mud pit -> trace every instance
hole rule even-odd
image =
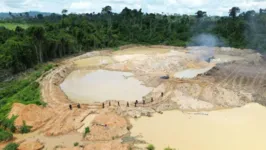
[[[69,99],[80,103],[84,103],[103,102],[107,100],[118,100],[133,101],[142,99],[142,97],[148,94],[152,89],[144,86],[143,86],[141,82],[134,78],[132,73],[126,72],[111,71],[103,70],[92,71],[88,70],[87,72],[78,70],[71,73],[60,86],[63,91],[65,92]]]
[[[251,119],[253,124],[261,124],[265,126],[263,122],[249,116],[250,111],[246,111],[246,104],[256,102],[266,106],[266,94],[265,65],[260,55],[250,50],[241,50],[230,48],[213,48],[214,59],[209,63],[204,60],[200,59],[207,47],[196,47],[197,55],[190,53],[189,48],[158,46],[150,47],[125,47],[115,52],[108,50],[92,52],[59,62],[58,67],[53,70],[41,79],[42,99],[48,104],[44,108],[30,105],[24,106],[14,105],[10,114],[19,115],[15,123],[19,127],[23,119],[31,124],[36,131],[46,138],[35,138],[44,144],[44,149],[51,146],[48,139],[60,136],[62,141],[67,140],[69,144],[60,143],[56,147],[60,149],[74,149],[67,137],[72,134],[82,135],[88,125],[92,132],[78,141],[84,145],[81,149],[105,149],[115,150],[142,147],[138,143],[148,142],[155,145],[159,148],[164,148],[164,143],[155,141],[149,132],[143,125],[149,120],[155,124],[154,128],[149,128],[158,131],[157,126],[164,126],[164,128],[176,128],[175,132],[184,133],[171,136],[162,130],[157,135],[169,142],[169,147],[188,149],[218,149],[222,147],[226,149],[234,149],[239,143],[234,144],[225,137],[230,135],[224,134],[219,138],[220,142],[212,143],[209,148],[199,143],[195,145],[183,142],[183,145],[176,145],[170,142],[177,137],[179,142],[189,139],[195,140],[194,136],[204,143],[203,135],[206,139],[211,139],[216,135],[223,134],[218,130],[238,131],[245,131],[247,137],[253,136],[255,140],[259,141],[255,135],[257,133],[258,137],[265,138],[256,131],[253,133],[252,127],[249,123]],[[82,100],[81,96],[76,96],[71,99],[71,94],[65,94],[59,86],[71,81],[67,78],[72,78],[74,73],[73,85],[69,85],[69,92],[76,92],[90,94],[86,88],[90,88],[97,97],[89,99],[84,97],[84,102],[78,110],[76,99]],[[109,74],[96,74],[94,78],[77,81],[74,80],[82,78],[96,70],[104,70],[108,72],[118,72],[119,76],[115,77]],[[230,110],[217,116],[218,111],[208,113],[213,110],[238,107],[239,113]],[[134,79],[133,89],[121,82],[123,80],[131,80]],[[202,116],[186,115],[190,112],[207,113],[211,115]],[[264,107],[260,106],[254,115],[265,114]],[[169,116],[176,117],[173,124],[169,123],[165,125],[163,121],[168,122]],[[124,89],[113,89],[111,84],[123,85]],[[126,106],[126,101],[138,99],[139,103],[135,106],[134,102],[129,102],[129,107]],[[100,85],[94,86],[90,83],[108,84],[109,88],[104,88]],[[129,118],[140,118],[140,122],[134,122],[130,123]],[[16,142],[22,141],[29,142],[30,138],[18,138]],[[180,110],[163,114],[156,114],[167,110]],[[144,138],[138,139],[133,136],[142,133]],[[159,77],[169,75],[170,79],[164,80]],[[245,122],[247,126],[237,130],[237,126],[242,126]],[[137,94],[131,94],[125,89],[131,89],[130,93],[136,90]],[[233,137],[237,138],[244,135],[236,133]],[[196,124],[201,124],[203,131],[197,128]],[[250,142],[258,145],[258,149],[263,145],[259,143]],[[110,82],[114,78],[119,78],[117,82]],[[107,95],[111,88],[113,96]],[[69,110],[68,104],[72,104],[73,109]],[[146,118],[141,116],[154,116],[154,118]],[[101,91],[95,91],[92,87],[96,87]],[[244,118],[240,114],[245,114],[248,118]],[[240,120],[232,125],[233,120]],[[186,112],[184,116],[180,111]],[[104,110],[101,103],[105,104]],[[185,126],[192,122],[193,125]],[[221,126],[226,124],[226,129]],[[112,91],[124,91],[116,93]],[[182,122],[184,126],[178,126]],[[37,113],[40,109],[42,114]],[[222,145],[228,143],[227,147]],[[247,138],[243,141],[251,140]],[[230,118],[231,113],[234,117]],[[189,116],[194,119],[186,118]]]

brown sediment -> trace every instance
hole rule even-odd
[[[207,111],[225,108],[239,107],[251,102],[259,102],[263,104],[266,96],[265,92],[264,67],[260,59],[259,55],[253,53],[248,50],[240,50],[229,48],[213,48],[218,58],[215,58],[216,66],[208,71],[198,75],[192,79],[184,79],[174,78],[174,73],[188,69],[199,69],[213,65],[201,60],[200,61],[193,55],[188,52],[189,50],[181,47],[153,46],[147,47],[131,45],[120,48],[125,50],[114,52],[109,50],[92,52],[76,57],[58,61],[58,67],[54,69],[40,79],[42,100],[47,103],[46,107],[31,105],[14,104],[9,116],[13,114],[18,116],[15,122],[16,126],[21,126],[24,120],[36,130],[46,138],[39,138],[43,139],[44,145],[48,145],[47,139],[56,137],[64,139],[72,144],[59,143],[58,149],[77,149],[72,146],[74,142],[70,140],[65,136],[74,133],[80,139],[75,142],[80,142],[85,146],[81,149],[101,149],[104,147],[115,150],[126,149],[133,144],[123,144],[120,142],[121,138],[130,134],[128,129],[132,127],[127,119],[129,117],[138,118],[142,116],[149,116],[167,110],[179,109],[183,111]],[[74,70],[81,70],[85,68],[90,70],[101,69],[123,71],[129,71],[134,73],[134,77],[143,82],[143,84],[154,89],[144,97],[146,104],[139,104],[135,108],[133,102],[130,102],[130,107],[126,107],[126,101],[120,101],[120,107],[117,106],[117,100],[110,100],[112,104],[110,108],[106,102],[106,109],[102,109],[102,103],[96,102],[85,104],[81,104],[81,109],[77,108],[77,102],[71,101],[64,93],[59,86],[70,73]],[[91,132],[82,139],[82,133],[77,133],[85,129],[84,124],[90,127]],[[164,80],[159,78],[164,75],[170,75],[170,80]],[[254,67],[254,71],[247,71],[245,66]],[[85,119],[91,115],[95,117],[92,119]],[[255,71],[257,67],[261,68],[259,72]],[[69,104],[74,108],[69,110]],[[165,95],[161,98],[161,92]],[[203,46],[198,49],[205,49]],[[84,120],[90,121],[88,124]],[[223,56],[219,59],[219,55]],[[153,97],[153,102],[150,101]]]

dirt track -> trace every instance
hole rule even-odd
[[[266,66],[261,63],[260,57],[256,55],[248,50],[238,51],[240,50],[225,48],[215,48],[217,54],[224,54],[232,56],[236,55],[244,59],[234,60],[220,64],[204,74],[192,79],[176,79],[171,76],[176,72],[188,68],[200,68],[210,65],[205,62],[198,62],[193,55],[187,56],[187,50],[183,48],[163,47],[165,49],[176,49],[170,53],[164,50],[157,54],[144,52],[131,58],[132,51],[118,51],[113,54],[109,51],[93,52],[65,60],[59,62],[59,66],[41,79],[42,100],[48,104],[45,108],[30,105],[26,106],[18,104],[14,104],[11,114],[18,114],[19,118],[16,121],[16,125],[20,126],[24,120],[36,130],[48,136],[55,136],[67,134],[74,131],[75,132],[83,126],[83,121],[89,114],[96,114],[91,127],[91,134],[85,137],[86,145],[84,149],[101,149],[102,146],[115,150],[120,149],[126,149],[133,143],[123,144],[117,141],[121,138],[130,134],[128,130],[130,126],[126,116],[139,117],[144,115],[149,116],[153,113],[166,110],[177,109],[189,111],[214,110],[224,108],[238,107],[250,102],[258,102],[266,105],[265,96],[266,81],[264,80]],[[112,57],[114,61],[102,62],[84,68],[89,69],[93,69],[98,68],[123,71],[129,71],[134,72],[136,77],[146,85],[154,88],[152,92],[146,96],[146,105],[135,108],[133,103],[130,104],[131,108],[113,106],[103,110],[101,103],[86,104],[82,104],[79,110],[75,104],[69,100],[59,86],[68,74],[75,69],[81,69],[85,66],[76,67],[75,62],[77,60],[93,57],[94,56],[103,56]],[[159,75],[171,74],[170,80],[165,80],[159,79]],[[72,112],[68,107],[69,103],[74,106]],[[108,130],[101,126],[107,124],[109,128]],[[165,92],[164,97],[160,96],[161,92]],[[154,102],[149,101],[152,96],[154,98]],[[125,59],[120,56],[127,55]],[[154,47],[161,48],[162,46],[153,46]],[[40,110],[43,114],[37,114]],[[145,47],[140,47],[146,51]],[[113,121],[108,119],[113,117]],[[94,143],[89,143],[94,140]],[[117,59],[124,59],[120,61]]]

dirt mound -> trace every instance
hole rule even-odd
[[[90,128],[91,132],[87,135],[85,139],[87,140],[94,141],[103,141],[112,140],[120,137],[128,133],[127,127],[129,126],[129,125],[126,119],[114,113],[101,113],[95,117]]]
[[[14,103],[12,108],[9,114],[9,118],[13,116],[12,115],[18,116],[16,120],[15,121],[15,125],[19,127],[23,125],[23,121],[25,121],[27,125],[32,126],[31,130],[35,130],[39,128],[45,124],[48,120],[52,118],[53,114],[52,111],[41,106],[33,105],[35,104],[26,105],[18,103]]]
[[[24,142],[19,145],[18,150],[40,150],[44,148],[44,145],[38,141],[26,141],[28,142]]]
[[[94,111],[93,110],[89,110],[85,108],[81,109],[74,108],[73,110],[69,110],[67,107],[58,109],[62,112],[56,112],[54,113],[54,117],[49,120],[46,124],[41,130],[48,136],[55,136],[70,133],[71,131],[75,131],[82,127],[85,124],[81,121],[87,116],[92,113],[94,113]]]
[[[194,56],[190,54],[186,54],[185,52],[171,50],[173,51],[167,52],[169,53],[157,54],[152,53],[146,54],[134,54],[114,55],[113,57],[118,63],[111,64],[106,66],[105,68],[107,69],[118,70],[128,70],[147,74],[156,73],[165,74],[165,73],[169,74],[173,74],[174,72],[179,71],[192,66],[194,67],[199,66],[206,65],[206,63],[201,62],[200,64],[198,61]]]

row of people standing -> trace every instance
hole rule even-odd
[[[134,105],[136,108],[138,103],[139,103],[137,99],[134,104]],[[69,105],[69,106],[70,111],[71,110],[73,109],[72,104]],[[81,107],[81,105],[79,104],[77,104],[77,108],[80,109]],[[102,103],[102,108],[105,108],[105,103]],[[165,96],[164,95],[163,91],[162,93],[161,91],[161,97]],[[154,100],[153,97],[151,97],[151,104]],[[143,101],[143,105],[145,105],[146,101],[144,99]],[[119,101],[117,102],[118,106],[120,106],[120,102]],[[126,106],[129,107],[129,102],[127,102]],[[111,101],[109,101],[109,106],[111,106]]]
[[[134,104],[134,105],[136,108],[138,103],[139,103],[137,99]],[[102,103],[102,108],[105,108],[105,103]],[[161,91],[161,97],[165,96],[164,95],[163,91],[162,93]],[[151,104],[154,100],[153,97],[151,97]],[[146,103],[145,99],[144,101],[143,99],[143,105],[147,104]],[[126,106],[129,107],[129,102],[127,102]],[[120,102],[118,100],[117,104],[118,102],[118,106],[120,106]],[[111,106],[111,101],[109,101],[109,106]]]

